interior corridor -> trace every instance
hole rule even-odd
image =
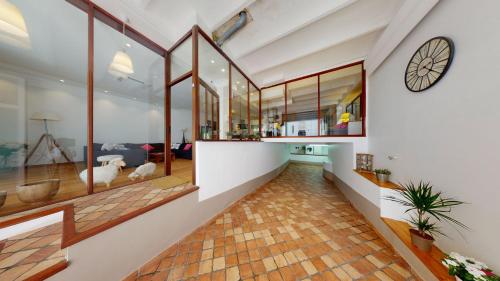
[[[290,164],[288,168],[279,176],[219,215],[212,221],[165,251],[129,276],[126,280],[349,280],[353,279],[374,280],[418,280],[410,273],[409,266],[374,231],[364,218],[354,209],[340,191],[322,177],[321,166],[298,164]]]

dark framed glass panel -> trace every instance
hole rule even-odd
[[[172,51],[170,55],[171,59],[171,81],[175,80],[184,74],[192,70],[192,37],[190,36],[176,48]]]
[[[262,137],[275,137],[284,136],[285,134],[284,120],[285,116],[285,85],[279,85],[274,87],[261,90],[261,114],[262,132],[261,130]]]
[[[250,83],[249,82],[250,89],[250,93],[249,98],[250,96],[250,135],[254,136],[258,136],[259,134],[259,90]]]
[[[2,29],[0,39],[0,196],[6,196],[5,203],[0,204],[0,215],[16,212],[87,194],[86,177],[82,173],[86,168],[87,124],[87,89],[88,17],[86,13],[65,1],[46,0],[48,1],[9,0],[18,13],[12,17],[17,19],[18,29],[9,29],[9,22],[2,21]]]
[[[214,122],[215,126],[212,126],[212,133],[215,134],[211,139],[225,139],[232,134],[230,133],[229,110],[229,62],[201,35],[199,35],[198,52],[199,77],[206,85],[210,90],[216,99],[217,106],[214,112]]]
[[[363,105],[361,103],[361,97],[363,89],[363,84],[362,63],[330,72],[320,75],[320,136],[335,136],[358,135],[362,134],[363,121],[361,111]]]
[[[249,105],[248,100],[249,96],[248,81],[235,67],[231,66],[231,117],[232,139],[240,139],[248,137],[249,133],[249,113],[248,109]]]
[[[287,105],[286,126],[286,130],[287,136],[318,136],[318,79],[316,75],[312,77],[303,79],[293,82],[287,84]]]
[[[165,81],[164,77],[165,61],[163,57],[95,18],[94,25],[94,130],[94,156],[93,160],[94,172],[94,191],[131,184],[136,178],[133,173],[138,167],[147,163],[154,163],[154,171],[144,178],[149,179],[164,176],[163,162],[165,139],[165,110],[164,106],[165,88]],[[101,177],[97,171],[107,169],[112,172],[112,177]]]

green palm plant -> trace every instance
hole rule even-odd
[[[469,229],[466,225],[455,219],[450,216],[452,207],[464,204],[464,202],[450,198],[443,198],[440,192],[433,193],[432,185],[429,182],[425,183],[421,181],[416,185],[412,182],[402,185],[402,189],[397,191],[401,196],[401,198],[393,196],[386,196],[384,199],[395,202],[407,207],[405,213],[414,212],[416,215],[410,215],[410,219],[408,221],[418,232],[420,236],[424,237],[428,236],[433,237],[437,234],[446,235],[440,231],[437,223],[445,221],[465,229]],[[436,219],[433,221],[430,219],[432,218]]]

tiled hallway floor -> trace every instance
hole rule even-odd
[[[158,256],[129,276],[126,280],[304,280],[416,280],[406,263],[377,235],[366,221],[349,203],[337,188],[323,178],[321,167],[296,164],[291,164],[281,175],[219,216],[211,223],[199,229]]]

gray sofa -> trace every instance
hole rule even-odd
[[[93,166],[99,166],[102,164],[97,161],[97,157],[105,155],[123,155],[124,161],[128,167],[136,167],[140,165],[144,164],[147,157],[147,151],[141,147],[145,144],[123,143],[127,150],[111,150],[109,151],[105,150],[101,150],[103,143],[94,143],[93,148]],[[87,162],[87,146],[84,146],[84,161]]]

